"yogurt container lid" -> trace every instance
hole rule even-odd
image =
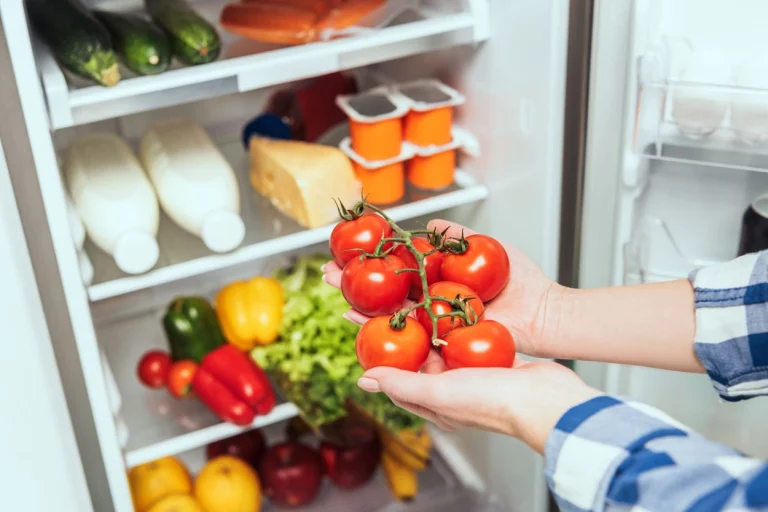
[[[435,79],[423,79],[392,86],[393,90],[404,102],[408,102],[410,109],[418,112],[422,112],[440,108],[457,106],[466,102],[466,98],[456,90]]]
[[[345,137],[339,145],[339,149],[344,153],[352,160],[363,167],[372,170],[379,169],[383,167],[411,159],[415,155],[415,150],[413,145],[406,143],[402,145],[401,153],[397,156],[386,160],[377,160],[373,161],[367,160],[358,154],[351,148],[351,137]]]
[[[376,88],[363,93],[352,95],[341,95],[336,98],[336,102],[340,109],[353,121],[364,123],[373,123],[403,117],[410,110],[410,103],[404,98],[391,93],[385,88]]]

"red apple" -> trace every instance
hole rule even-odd
[[[207,459],[210,460],[220,455],[230,455],[240,458],[248,463],[254,468],[258,468],[266,447],[264,436],[257,428],[237,435],[232,437],[216,441],[208,445],[206,451]]]
[[[317,495],[321,485],[323,476],[323,463],[319,454],[309,446],[298,442],[284,442],[268,449],[261,462],[259,471],[265,494],[275,505],[285,507],[292,507],[305,505],[313,501]]]
[[[321,442],[320,452],[324,462],[326,473],[333,484],[337,487],[349,490],[357,488],[368,482],[376,471],[380,457],[380,449],[377,437],[373,433],[367,443],[353,447],[346,447],[327,441]]]

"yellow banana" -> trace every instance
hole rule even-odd
[[[432,445],[432,440],[426,427],[423,427],[418,430],[403,430],[398,434],[400,439],[409,449],[413,453],[424,459],[429,459]]]
[[[411,450],[409,445],[405,444],[402,439],[393,434],[384,428],[379,428],[379,434],[383,449],[383,451],[396,459],[402,464],[413,470],[420,471],[425,470],[429,462],[428,457],[419,456],[420,449],[417,451]]]
[[[418,477],[416,471],[404,465],[385,451],[381,456],[382,466],[386,476],[391,492],[398,501],[405,502],[413,501],[418,493]]]

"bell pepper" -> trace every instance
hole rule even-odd
[[[282,321],[284,302],[284,296],[282,286],[278,280],[268,277],[256,277],[250,280],[234,282],[220,290],[216,298],[216,312],[225,337],[229,343],[244,351],[248,351],[259,345],[266,345],[276,341]]]
[[[214,350],[204,357],[192,383],[193,388],[198,398],[223,420],[242,426],[251,424],[256,415],[267,415],[275,406],[276,399],[266,374],[249,356],[232,345],[226,344]]]
[[[190,360],[200,363],[206,354],[226,343],[213,308],[206,299],[199,297],[180,297],[171,302],[163,319],[163,324],[169,343],[173,361]]]

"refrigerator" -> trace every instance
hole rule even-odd
[[[139,386],[134,365],[144,351],[165,346],[159,318],[171,298],[186,294],[208,295],[232,280],[268,272],[297,254],[324,247],[332,227],[304,229],[280,216],[247,183],[248,158],[238,139],[244,124],[261,111],[272,93],[339,70],[352,74],[363,87],[436,77],[464,94],[467,102],[457,109],[456,124],[468,137],[453,187],[439,193],[414,194],[386,211],[407,227],[441,216],[520,247],[551,277],[571,286],[602,287],[683,278],[698,267],[736,257],[742,212],[768,188],[768,83],[754,54],[768,45],[761,21],[768,16],[768,6],[759,1],[669,0],[419,0],[381,26],[347,37],[292,47],[257,47],[221,30],[224,56],[210,64],[172,69],[156,76],[125,76],[116,87],[106,88],[67,77],[30,28],[22,0],[0,0],[0,139],[5,152],[0,164],[2,283],[7,283],[3,309],[21,365],[10,364],[0,379],[6,388],[26,381],[24,395],[2,398],[19,417],[0,427],[26,463],[11,476],[11,498],[25,499],[26,509],[133,511],[126,470],[166,455],[180,456],[194,473],[203,465],[205,445],[244,430],[216,419],[198,402],[182,402]],[[176,117],[190,118],[205,128],[239,174],[246,241],[233,251],[214,254],[163,216],[159,224],[159,264],[143,274],[126,275],[81,232],[70,214],[60,165],[63,152],[79,135],[114,133],[135,144],[150,123]],[[500,510],[544,512],[552,507],[543,477],[543,459],[515,440],[477,431],[435,432],[436,462],[423,479],[421,501],[411,508],[386,501],[382,479],[352,497],[328,491],[312,510],[448,510],[469,489],[479,490]],[[768,446],[756,429],[763,417],[755,403],[721,404],[705,376],[579,361],[574,368],[589,384],[657,406],[705,435],[756,456],[768,457]],[[298,413],[291,403],[283,403],[250,427],[273,428]],[[224,0],[192,0],[192,7],[215,24]],[[119,10],[139,8],[135,0],[88,0],[87,6]],[[31,492],[24,485],[41,476],[46,471],[46,492]]]

